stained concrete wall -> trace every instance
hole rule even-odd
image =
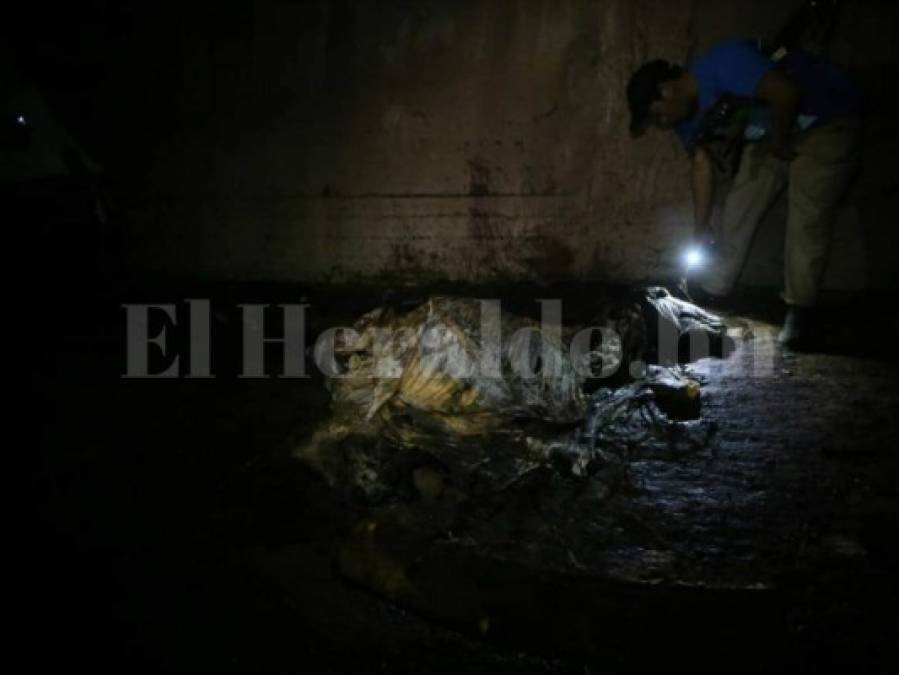
[[[230,3],[213,11],[179,9],[171,17],[170,56],[161,62],[171,118],[164,126],[149,120],[143,168],[121,182],[118,196],[132,270],[154,276],[255,280],[318,281],[457,279],[463,280],[662,279],[676,275],[678,246],[690,235],[691,211],[686,156],[672,135],[653,134],[636,142],[629,138],[623,90],[631,71],[649,56],[681,61],[724,36],[767,36],[783,22],[797,3],[767,0],[746,3],[735,0],[383,0],[260,0]],[[885,116],[870,123],[877,147],[838,231],[838,254],[828,284],[844,288],[889,285],[895,278],[895,168],[896,128]],[[884,20],[886,3],[860,2],[841,21],[833,56],[870,76],[896,75],[896,20]],[[766,221],[744,279],[748,284],[780,284],[783,208]],[[147,100],[149,110],[159,111],[158,100]]]

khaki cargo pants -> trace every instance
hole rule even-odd
[[[836,120],[798,135],[793,146],[798,156],[789,164],[765,152],[760,144],[750,143],[745,148],[738,172],[725,199],[721,218],[716,229],[718,248],[714,263],[702,285],[711,294],[724,295],[730,292],[739,276],[756,230],[764,215],[788,183],[788,213],[785,246],[785,301],[791,305],[812,306],[816,304],[826,265],[835,215],[841,199],[859,164],[859,123],[857,117]]]

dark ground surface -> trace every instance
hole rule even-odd
[[[783,354],[770,340],[780,309],[770,297],[740,298],[732,310],[758,350],[740,350],[725,361],[702,362],[704,414],[718,429],[713,443],[696,456],[673,464],[635,463],[636,486],[593,520],[616,535],[605,550],[619,553],[605,561],[611,580],[565,578],[474,565],[493,604],[521,621],[479,637],[479,627],[445,624],[391,604],[341,578],[335,566],[335,545],[363,513],[288,456],[285,438],[312,427],[328,413],[328,400],[320,376],[305,380],[244,380],[233,376],[240,351],[240,326],[227,316],[236,303],[310,300],[310,336],[327,326],[344,325],[381,301],[383,288],[346,291],[236,286],[222,287],[133,288],[99,295],[88,312],[71,312],[64,331],[51,332],[53,348],[37,340],[30,394],[38,399],[39,464],[30,490],[39,525],[30,529],[23,626],[37,640],[30,646],[33,665],[52,663],[128,672],[627,672],[653,665],[704,669],[818,672],[826,666],[852,672],[890,672],[896,642],[899,396],[894,341],[898,326],[879,298],[839,300],[829,323],[846,350],[826,355]],[[173,302],[210,296],[220,313],[213,328],[215,380],[123,380],[125,333],[121,302]],[[533,298],[562,297],[571,316],[587,315],[595,289],[558,288],[552,292],[480,288],[479,296],[504,298],[506,307],[538,308]],[[566,617],[594,614],[602,618],[570,627],[575,639],[548,639],[545,634],[566,634]],[[726,589],[694,592],[704,578],[741,587],[740,595]],[[756,376],[756,363],[771,365],[765,376]],[[574,614],[569,606],[578,596],[585,600]]]

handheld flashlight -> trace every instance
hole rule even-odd
[[[688,278],[691,272],[704,264],[706,259],[706,254],[702,247],[698,246],[691,246],[685,250],[682,256],[683,272],[678,285],[681,290],[688,301],[693,302],[688,289]]]
[[[683,262],[685,270],[688,271],[699,267],[703,265],[705,261],[705,252],[699,247],[691,247],[684,252],[683,257]]]

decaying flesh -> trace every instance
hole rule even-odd
[[[568,341],[584,326],[551,327],[504,311],[500,315],[499,361],[484,368],[482,347],[490,337],[482,335],[482,304],[476,299],[437,296],[404,314],[383,306],[362,316],[350,331],[336,332],[333,344],[333,377],[329,377],[333,416],[310,437],[296,444],[295,455],[321,472],[334,484],[347,483],[370,495],[390,490],[387,478],[407,462],[436,465],[440,474],[485,475],[485,459],[502,468],[490,483],[500,484],[528,467],[553,464],[581,476],[610,461],[639,435],[638,427],[659,429],[671,418],[698,417],[700,387],[663,356],[673,350],[660,348],[658,336],[673,336],[675,361],[679,336],[697,332],[719,342],[725,329],[719,318],[674,297],[662,288],[649,288],[631,298],[599,308],[590,328],[605,328],[605,338],[583,357],[591,363],[573,363]],[[627,383],[633,364],[659,359],[672,367],[643,369],[640,381]],[[612,364],[619,375],[606,381],[591,379],[589,368]]]

